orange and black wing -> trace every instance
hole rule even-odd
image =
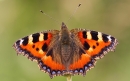
[[[57,36],[58,35],[51,32],[52,31],[46,32],[36,33],[29,36],[23,37],[25,38],[20,39],[13,45],[18,54],[20,54],[20,53],[26,56],[30,59],[32,60],[36,60],[37,61],[40,68],[42,70],[48,73],[49,73],[50,77],[53,78],[53,76],[68,74],[81,74],[85,75],[87,71],[93,67],[95,65],[96,59],[102,58],[107,52],[112,51],[114,50],[116,45],[118,44],[117,40],[113,37],[109,35],[101,33],[101,32],[92,31],[84,30],[80,29],[82,30],[74,30],[75,35],[73,36],[78,40],[73,40],[75,41],[79,41],[80,44],[82,48],[81,48],[83,53],[81,54],[80,55],[80,59],[79,59],[75,62],[72,63],[69,67],[69,71],[66,71],[66,69],[64,65],[53,60],[52,56],[47,54],[51,53],[51,50],[49,50],[50,46],[51,43],[55,36]],[[70,57],[73,58],[75,57]],[[57,32],[56,30],[55,32]],[[53,47],[52,45],[51,47]]]
[[[50,32],[52,31],[47,31],[45,32],[36,33],[31,35],[30,35],[18,40],[13,46],[19,55],[20,54],[24,54],[22,55],[27,56],[27,58],[33,61],[34,60],[36,60],[37,61],[39,66],[42,71],[49,73],[50,77],[52,78],[54,76],[58,75],[62,75],[62,70],[66,69],[64,67],[64,66],[53,61],[51,56],[47,55],[45,54],[47,54],[50,43],[51,43],[54,36],[54,33]],[[57,30],[56,32],[58,32]]]
[[[87,30],[83,29],[75,29],[71,30],[71,32],[75,33],[76,36],[78,41],[80,41],[79,44],[81,43],[82,47],[85,52],[86,53],[81,54],[81,56],[79,60],[70,65],[70,69],[73,70],[74,75],[75,74],[80,74],[85,75],[86,73],[86,71],[90,70],[95,64],[96,60],[101,58],[105,56],[105,54],[106,54],[110,51],[114,51],[115,48],[118,43],[116,38],[115,38],[110,35],[105,34],[100,32]]]
[[[13,46],[17,52],[19,54],[23,54],[23,55],[28,57],[29,59],[33,61],[34,60],[38,61],[39,60],[44,56],[46,55],[47,48],[51,41],[52,36],[53,37],[51,33],[46,33],[48,32],[44,33],[40,32],[42,33],[37,33],[30,35],[18,40],[17,42],[16,40],[16,42]]]

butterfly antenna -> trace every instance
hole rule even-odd
[[[72,15],[71,15],[67,21],[69,21],[74,15],[77,11],[78,9],[81,5],[81,2],[76,8]]]
[[[59,23],[59,21],[55,19],[41,10],[40,11],[40,12],[48,17],[53,20],[57,23]]]

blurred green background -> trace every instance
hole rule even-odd
[[[16,40],[25,36],[38,32],[45,30],[57,29],[58,30],[60,29],[61,23],[62,21],[66,23],[69,29],[78,28],[82,28],[94,30],[106,33],[111,35],[117,38],[119,42],[119,44],[116,49],[115,52],[111,52],[104,57],[103,59],[99,60],[98,61],[95,68],[90,70],[85,77],[79,76],[77,75],[73,77],[73,81],[130,81],[130,0],[75,0],[22,0],[0,0],[0,81],[62,81],[66,81],[66,78],[62,76],[55,77],[52,79],[45,73],[39,70],[39,69],[36,62],[32,62],[30,61],[25,57],[21,55],[17,57],[16,53],[12,47]],[[72,14],[76,8],[79,3],[81,3],[82,4],[72,18],[68,21],[69,18]],[[44,15],[38,10],[42,10],[49,15],[53,17],[54,18],[52,19],[51,19],[45,15]],[[55,22],[53,19],[54,19],[58,21],[59,22]]]

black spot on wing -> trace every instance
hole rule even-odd
[[[33,39],[32,42],[35,43],[39,41],[39,38],[40,34],[38,33],[34,33],[36,34],[32,34]]]
[[[102,37],[104,42],[108,42],[110,40],[106,37],[109,35],[103,34],[102,33]]]
[[[83,38],[87,39],[85,38],[87,38],[86,31],[83,31],[82,34],[83,34]]]
[[[44,33],[44,40],[47,40],[48,38],[48,33]]]
[[[36,51],[39,51],[39,48],[36,48]]]
[[[44,51],[47,51],[47,47],[48,47],[46,43],[44,43],[42,47],[43,52]]]
[[[16,41],[16,44],[19,45],[20,45],[20,40]]]
[[[91,47],[90,46],[85,40],[84,45],[85,50],[87,50]]]
[[[115,41],[116,39],[114,37],[110,37],[111,39],[111,41]]]
[[[52,56],[50,57],[55,58],[51,55],[53,54],[53,50],[52,49],[48,51],[46,55],[47,56]]]
[[[89,32],[91,33],[92,39],[97,41],[98,39],[98,32],[94,31]]]
[[[93,49],[95,49],[97,47],[93,45]]]
[[[33,45],[32,48],[35,48],[35,45]]]
[[[99,44],[100,43],[96,42],[96,45],[99,46]]]
[[[85,53],[84,49],[79,48],[79,55],[86,54],[86,51]]]
[[[22,43],[25,47],[27,45],[29,40],[27,35],[26,37],[22,38],[23,42]]]

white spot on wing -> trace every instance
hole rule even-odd
[[[90,47],[88,51],[91,52],[93,51],[93,48]]]
[[[111,36],[110,35],[108,36],[107,37],[111,43]]]
[[[21,39],[20,42],[20,44],[21,46],[24,40]]]
[[[33,44],[32,39],[33,41],[33,38],[31,34],[28,38],[29,38],[29,44]]]
[[[90,31],[87,31],[87,39],[91,40],[92,38],[91,33],[90,35]]]
[[[40,52],[38,53],[43,54],[43,51],[41,50],[38,51]]]
[[[46,60],[47,58],[47,56],[44,56],[44,57],[41,58],[44,59]]]
[[[103,41],[102,38],[102,33],[100,32],[98,32],[98,42]]]
[[[39,41],[43,41],[43,36],[44,36],[41,32],[40,34]]]

